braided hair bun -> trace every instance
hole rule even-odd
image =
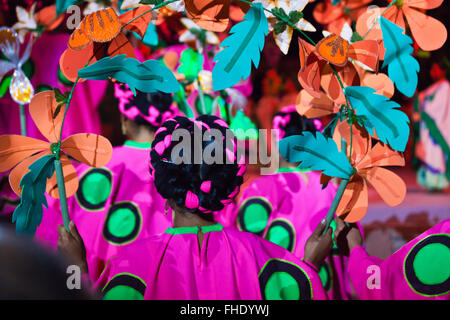
[[[209,213],[222,210],[226,204],[231,203],[233,198],[239,193],[240,186],[243,182],[243,175],[245,171],[245,164],[238,164],[237,155],[236,139],[224,121],[216,116],[203,115],[194,120],[178,116],[165,122],[158,130],[155,135],[150,154],[150,171],[153,176],[157,190],[165,199],[173,200],[178,207],[183,208],[192,213]],[[185,144],[185,136],[181,136],[178,142],[171,138],[180,133],[182,128],[190,143]],[[211,154],[217,161],[205,161],[204,156],[198,157],[200,149],[202,155]],[[180,148],[180,143],[188,147],[184,149]],[[193,155],[197,151],[197,158]],[[183,158],[183,163],[179,160]]]
[[[304,131],[309,131],[315,133],[317,130],[316,126],[313,120],[300,115],[296,110],[295,106],[287,106],[289,107],[282,108],[280,112],[276,113],[273,119],[273,129],[278,129],[280,134],[279,137],[281,139],[293,135],[300,135]]]
[[[177,111],[174,105],[172,105],[173,100],[171,94],[160,92],[150,93],[146,93],[136,90],[136,97],[126,84],[115,83],[115,96],[119,101],[119,111],[128,118],[134,121],[139,125],[146,125],[153,132],[159,128],[163,122],[175,116]]]

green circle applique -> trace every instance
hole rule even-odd
[[[291,224],[284,220],[273,220],[269,227],[265,236],[266,239],[292,252],[294,248],[295,234],[294,228]]]
[[[404,261],[404,275],[407,282],[413,291],[420,295],[427,296],[439,296],[444,295],[450,292],[450,235],[446,234],[434,234],[427,237],[416,243],[407,255]]]
[[[327,292],[331,289],[332,285],[332,272],[331,267],[327,261],[324,261],[322,265],[319,270],[318,274],[321,280],[323,286]]]
[[[116,203],[110,207],[104,224],[103,231],[104,238],[109,242],[120,245],[133,241],[138,235],[141,229],[142,219],[137,205],[131,202],[119,202],[121,203]]]
[[[276,272],[271,275],[266,284],[265,291],[265,295],[267,300],[299,300],[300,296],[300,292],[297,281],[288,273],[284,272]]]
[[[270,259],[262,269],[259,275],[259,280],[261,295],[264,300],[312,300],[313,296],[311,283],[306,273],[298,266],[288,261],[277,259]]]
[[[266,199],[259,197],[250,198],[243,203],[240,208],[238,214],[238,220],[241,230],[254,233],[260,235],[262,235],[266,227],[269,220],[272,209],[270,205]]]
[[[434,285],[442,283],[450,277],[450,248],[440,243],[432,243],[427,245],[418,251],[414,259],[413,264],[414,271],[418,279],[423,283],[429,285]]]
[[[80,184],[78,189],[76,195],[77,200],[82,207],[89,211],[99,210],[103,209],[111,193],[112,189],[112,172],[105,168],[94,168],[85,173],[80,180]]]
[[[102,300],[143,300],[146,287],[145,283],[142,279],[135,275],[127,273],[123,273],[115,276],[109,281],[102,291],[104,295]]]

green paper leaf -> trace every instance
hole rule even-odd
[[[312,133],[307,131],[300,135],[295,135],[287,137],[281,140],[279,144],[279,149],[282,156],[289,162],[300,162],[298,168],[321,171],[326,175],[333,177],[337,177],[345,179],[349,179],[353,174],[354,170],[344,152],[339,151],[336,144],[333,139],[326,139],[320,132],[316,132],[316,136]]]
[[[349,86],[344,89],[344,93],[351,105],[356,111],[357,117],[365,116],[367,120],[363,120],[362,124],[373,137],[375,129],[378,138],[383,142],[388,144],[395,150],[404,151],[409,137],[409,119],[407,115],[398,109],[400,105],[393,101],[382,95],[376,94],[373,88],[362,86]]]
[[[286,23],[282,21],[278,21],[275,25],[274,27],[274,31],[276,35],[277,35],[285,31],[287,27],[287,25]]]
[[[52,177],[54,170],[54,165],[55,155],[46,155],[32,163],[29,167],[30,171],[23,176],[20,182],[20,186],[22,189],[21,199],[19,204],[13,213],[12,221],[16,224],[16,232],[33,236],[42,220],[43,212],[43,204],[47,209],[47,203],[45,195],[47,180]]]
[[[286,12],[285,12],[283,8],[280,8],[276,7],[271,10],[271,11],[273,15],[278,16],[279,16],[284,19],[288,20],[289,18],[289,17]]]
[[[8,91],[11,81],[12,77],[9,75],[10,76],[6,76],[1,80],[0,87],[0,98],[4,96],[4,94]]]
[[[363,40],[363,38],[355,31],[354,31],[351,38],[351,42],[355,42]]]
[[[184,74],[187,78],[192,79],[196,79],[199,73],[203,68],[204,59],[203,55],[191,48],[182,51],[181,56],[179,62],[180,64],[177,70],[180,73]]]
[[[300,11],[291,11],[289,14],[289,21],[294,24],[298,23],[299,20],[303,18],[303,13]]]
[[[194,119],[194,115],[191,108],[188,104],[186,100],[185,91],[182,85],[180,83],[180,90],[173,95],[173,99],[177,104],[179,110],[187,117],[191,119]]]
[[[107,80],[111,78],[128,85],[136,96],[136,89],[142,92],[151,93],[158,91],[169,93],[173,93],[179,91],[179,84],[171,70],[157,60],[148,60],[142,63],[133,58],[129,58],[125,55],[119,55],[112,58],[106,57],[98,61],[91,65],[81,69],[78,72],[79,77],[83,79],[100,80]]]

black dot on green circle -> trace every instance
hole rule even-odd
[[[265,236],[266,239],[292,252],[294,245],[295,233],[294,229],[291,224],[286,221],[282,220],[273,220],[270,225]]]
[[[404,261],[404,271],[405,277],[409,285],[418,294],[426,296],[438,296],[446,294],[450,292],[450,235],[444,234],[437,234],[428,236],[417,243],[410,251],[407,255]]]
[[[107,284],[102,291],[104,296],[103,295],[103,300],[143,300],[146,287],[146,284],[137,276],[127,273],[117,275],[110,280]]]
[[[131,202],[120,202],[112,205],[108,211],[104,224],[103,231],[103,235],[106,240],[114,244],[121,245],[133,241],[138,235],[141,229],[142,219],[137,205]]]
[[[76,193],[76,197],[80,205],[87,210],[91,210],[91,211],[103,209],[111,193],[112,187],[112,172],[104,168],[94,168],[85,173],[80,180],[79,187]]]
[[[259,280],[261,295],[264,300],[312,300],[312,289],[310,281],[305,272],[298,266],[287,261],[277,259],[273,259],[268,262],[260,273]]]
[[[330,264],[326,261],[325,260],[319,270],[318,274],[321,280],[323,286],[327,292],[331,289],[332,285],[332,270]]]
[[[254,233],[262,236],[263,233],[266,227],[272,210],[271,206],[267,200],[259,197],[247,199],[241,206],[238,213],[238,220],[241,230],[248,232]]]

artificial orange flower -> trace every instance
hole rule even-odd
[[[60,69],[64,76],[70,81],[74,82],[77,78],[79,69],[84,68],[90,59],[89,65],[94,63],[107,55],[111,57],[118,55],[125,54],[129,57],[135,58],[135,53],[125,34],[121,33],[122,28],[121,25],[122,16],[130,17],[127,21],[138,15],[137,9],[147,10],[151,7],[145,6],[129,11],[118,17],[112,8],[100,10],[85,16],[80,25],[71,35],[68,42],[68,47],[63,53],[60,58]],[[127,29],[137,32],[142,38],[151,19],[144,16],[128,24]],[[101,45],[105,45],[105,50],[100,50]]]
[[[339,104],[346,104],[346,99],[340,82],[333,69],[334,68],[344,86],[356,86],[360,85],[360,78],[357,70],[354,65],[350,60],[360,61],[373,70],[377,70],[378,60],[378,43],[374,40],[365,40],[349,44],[348,41],[337,35],[332,34],[320,41],[315,47],[303,40],[299,38],[299,46],[300,68],[298,75],[298,80],[301,85],[309,94],[315,98],[322,99],[322,93],[321,88],[323,89],[328,98]]]
[[[386,166],[404,166],[405,162],[403,156],[400,152],[392,150],[388,145],[379,142],[372,148],[371,137],[366,131],[357,125],[353,125],[352,131],[350,125],[346,122],[342,122],[337,125],[334,132],[333,138],[337,145],[339,150],[341,149],[341,137],[347,142],[347,155],[350,149],[350,144],[352,144],[351,159],[351,163],[357,172],[350,179],[339,204],[336,211],[336,214],[343,217],[346,222],[356,222],[360,220],[365,216],[368,205],[368,190],[367,183],[373,186],[384,201],[390,206],[395,206],[401,203],[406,195],[406,186],[404,181],[396,174],[389,170],[381,167]]]
[[[9,178],[10,184],[13,191],[20,196],[21,191],[19,185],[22,178],[29,170],[28,167],[34,162],[45,155],[49,155],[55,152],[55,147],[59,140],[64,112],[60,112],[55,118],[54,113],[58,105],[55,96],[54,91],[43,91],[34,96],[29,105],[30,114],[33,120],[40,131],[48,140],[48,142],[24,136],[16,135],[6,135],[0,136],[0,173],[12,169]],[[79,161],[94,167],[100,167],[106,165],[110,160],[112,153],[112,147],[109,140],[99,135],[86,133],[72,135],[61,142],[61,149],[60,158],[62,166],[67,197],[72,196],[76,191],[78,187],[78,178],[76,172],[67,155],[68,155]],[[46,192],[54,198],[59,198],[59,194],[57,186],[56,173],[47,181]]]
[[[441,48],[447,39],[447,31],[444,24],[438,20],[423,13],[421,10],[427,10],[437,8],[442,4],[443,0],[397,0],[396,3],[387,9],[383,16],[405,30],[405,24],[404,17],[406,17],[412,36],[420,48],[426,51],[432,51]],[[386,8],[373,8],[368,10],[359,17],[356,26],[356,30],[362,37],[372,28],[367,35],[367,39],[374,39],[381,40],[383,35],[379,26],[372,27],[374,22]]]
[[[331,0],[326,0],[323,2],[318,3],[314,9],[313,14],[314,17],[317,22],[325,26],[331,33],[339,34],[344,24],[347,23],[351,24],[351,22],[356,20],[359,15],[364,12],[365,8],[372,0],[343,0],[339,3],[335,5],[331,4]]]
[[[188,17],[192,20],[199,26],[209,31],[220,32],[225,31],[229,23],[230,5],[231,0],[184,0],[185,8]]]

